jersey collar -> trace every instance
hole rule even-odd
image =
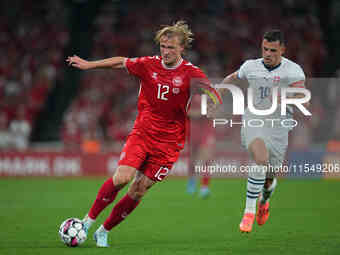
[[[281,61],[278,65],[271,67],[265,65],[263,60],[261,61],[263,65],[268,71],[272,71],[276,69],[281,66],[282,60]]]
[[[177,65],[176,65],[172,67],[168,67],[164,64],[163,59],[161,61],[163,68],[170,70],[176,69],[177,68],[182,64],[183,60],[183,58],[181,58]]]

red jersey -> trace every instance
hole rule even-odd
[[[126,59],[125,66],[129,73],[138,77],[140,81],[140,88],[138,102],[138,115],[133,129],[131,134],[138,134],[152,141],[163,143],[172,143],[183,148],[185,140],[187,114],[190,103],[191,93],[199,88],[203,88],[217,95],[216,91],[212,88],[209,81],[206,76],[200,69],[189,62],[182,59],[178,65],[172,68],[166,67],[159,56],[153,56],[151,57],[145,57]]]

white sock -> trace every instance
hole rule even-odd
[[[262,192],[261,203],[263,204],[267,202],[270,198],[274,191],[277,185],[277,180],[278,179],[274,178],[272,183],[269,187],[268,189],[267,189],[263,187]]]
[[[103,225],[102,225],[96,230],[99,232],[109,232],[109,231],[105,229]]]
[[[257,199],[263,187],[265,180],[266,179],[256,179],[249,177],[248,178],[247,189],[247,193],[246,204],[245,213],[251,213],[255,214],[256,212],[256,205]]]
[[[263,167],[261,166],[257,166],[256,170],[249,173],[248,181],[247,186],[247,194],[245,212],[243,213],[251,213],[255,214],[256,212],[256,205],[257,199],[262,189],[265,182],[265,172]]]
[[[88,229],[90,228],[95,221],[95,219],[91,219],[88,215],[86,215],[83,220],[84,223]]]

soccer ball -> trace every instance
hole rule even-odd
[[[76,218],[69,218],[64,221],[61,225],[59,229],[59,234],[60,236],[62,241],[68,246],[75,247],[85,242],[85,241],[87,237],[86,231],[85,231],[83,222],[80,219]]]

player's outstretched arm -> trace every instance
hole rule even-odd
[[[71,56],[69,56],[66,60],[70,66],[71,66],[84,70],[100,68],[123,68],[124,66],[125,57],[114,57],[100,60],[92,61],[88,61],[79,57],[75,55]]]

